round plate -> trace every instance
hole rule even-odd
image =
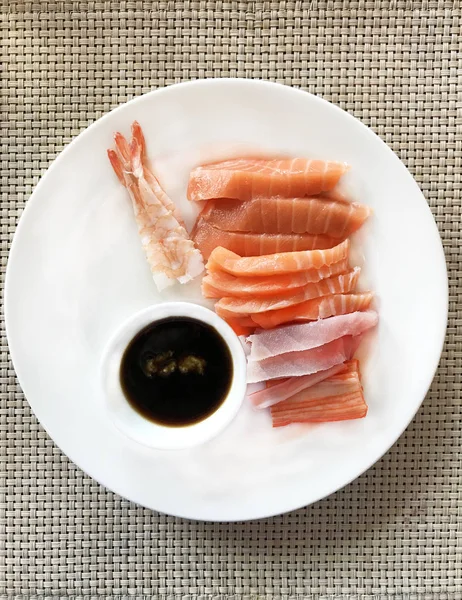
[[[227,521],[265,517],[307,505],[341,488],[368,468],[390,448],[411,420],[430,386],[441,353],[447,317],[447,276],[441,243],[430,210],[416,183],[394,153],[370,130],[344,111],[308,93],[267,82],[219,79],[180,84],[136,98],[94,123],[66,148],[39,183],[20,220],[9,259],[6,289],[6,324],[11,353],[19,381],[37,417],[61,449],[87,473],[118,494],[152,509],[187,518]],[[190,168],[206,161],[247,154],[308,156],[349,162],[352,168],[345,180],[356,198],[372,207],[375,213],[360,235],[356,264],[363,265],[363,284],[376,293],[380,322],[377,332],[364,347],[363,380],[369,412],[365,420],[272,430],[268,412],[256,413],[245,406],[225,432],[207,444],[185,451],[157,451],[138,445],[119,433],[105,412],[101,395],[99,369],[103,347],[119,323],[137,310],[164,299],[197,301],[204,305],[198,282],[173,288],[161,295],[157,292],[141,248],[129,198],[112,171],[105,152],[116,130],[128,134],[131,122],[138,119],[144,131],[151,160],[164,187],[183,212],[190,227],[196,209],[184,197]]]

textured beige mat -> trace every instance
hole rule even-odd
[[[30,412],[10,364],[3,328],[1,345],[0,496],[0,598],[141,596],[167,598],[373,599],[462,599],[462,497],[461,418],[462,324],[461,285],[462,27],[461,8],[458,1],[418,0],[235,2],[207,1],[52,3],[4,2],[2,10],[2,59],[1,266],[4,275],[8,249],[19,215],[40,175],[65,145],[86,126],[114,106],[153,88],[190,78],[236,76],[266,78],[301,87],[337,103],[367,123],[399,154],[419,182],[438,222],[449,264],[450,308],[447,341],[438,374],[423,407],[400,441],[374,468],[345,489],[312,507],[262,522],[223,525],[186,522],[144,510],[108,492],[86,476],[58,450]]]

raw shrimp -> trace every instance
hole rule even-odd
[[[142,244],[155,281],[160,290],[177,279],[181,283],[186,283],[201,273],[204,268],[202,256],[189,237],[177,209],[147,165],[144,138],[138,122],[132,124],[132,140],[130,144],[119,132],[114,135],[116,150],[108,150],[108,156],[115,172],[121,182],[127,189],[131,198]]]

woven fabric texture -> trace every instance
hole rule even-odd
[[[211,1],[31,3],[2,1],[1,271],[4,278],[8,250],[19,216],[38,179],[65,144],[106,111],[144,92],[179,81],[208,77],[244,77],[269,79],[305,89],[338,104],[373,128],[404,161],[421,186],[437,221],[448,261],[450,293],[449,326],[441,364],[428,397],[407,432],[376,466],[343,490],[310,507],[265,521],[230,524],[208,524],[185,521],[145,510],[102,488],[65,457],[33,417],[10,364],[4,326],[1,335],[0,417],[0,598],[86,597],[233,598],[373,600],[378,598],[458,600],[462,598],[462,406],[461,402],[462,334],[461,274],[462,32],[461,7],[457,0],[333,0],[234,2]]]

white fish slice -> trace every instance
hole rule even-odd
[[[345,336],[319,347],[314,348],[299,352],[291,352],[259,361],[249,361],[247,371],[247,383],[256,383],[273,379],[306,375],[320,371],[326,370],[349,359],[353,354],[357,347],[357,339],[353,340],[352,336]]]
[[[265,330],[249,336],[248,340],[251,344],[250,361],[258,361],[290,352],[300,352],[321,346],[346,335],[358,335],[375,326],[379,320],[376,311],[368,310],[363,312],[359,311],[343,315],[336,316],[311,322],[285,326],[270,330]]]

